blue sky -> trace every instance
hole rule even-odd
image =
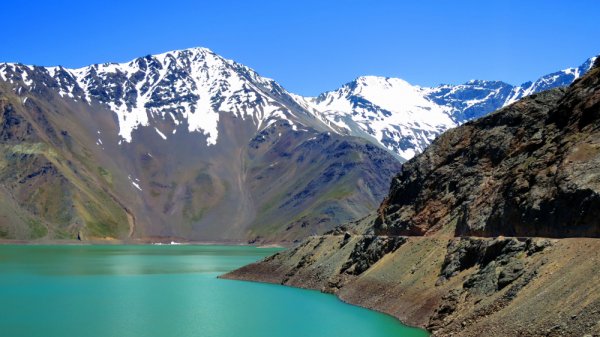
[[[20,1],[5,1],[2,10],[3,37],[0,52],[0,61],[44,65],[60,65],[75,67],[111,61],[122,62],[144,55],[197,46],[203,46],[253,68],[264,76],[274,78],[290,91],[305,95],[313,95],[336,88],[360,75],[374,75],[400,77],[414,84],[462,83],[470,79],[494,79],[519,84],[549,72],[580,64],[587,58],[600,53],[598,14],[600,10],[600,1],[425,1],[326,1],[229,1],[225,0],[193,1],[164,0],[160,1],[57,1],[44,2]]]

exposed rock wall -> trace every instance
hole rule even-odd
[[[557,89],[531,96],[488,116],[444,133],[424,153],[404,165],[401,172],[393,179],[388,197],[381,205],[375,227],[377,234],[420,235],[429,234],[456,222],[456,235],[494,236],[499,235],[518,236],[574,237],[579,236],[600,237],[600,134],[600,69],[596,68],[567,89]]]

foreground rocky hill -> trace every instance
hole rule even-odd
[[[393,179],[389,195],[381,206],[374,228],[377,234],[424,235],[452,222],[456,222],[456,235],[487,236],[535,236],[558,237],[583,236],[600,237],[600,129],[599,98],[596,94],[598,86],[598,77],[588,76],[577,82],[567,91],[553,90],[531,96],[486,117],[447,132],[421,156],[403,166],[401,173]]]
[[[223,276],[227,278],[269,282],[316,289],[337,294],[342,300],[392,314],[408,324],[422,327],[440,336],[591,336],[600,335],[600,155],[600,68],[597,64],[590,72],[567,89],[557,89],[528,97],[487,117],[466,124],[442,135],[421,155],[408,162],[393,180],[389,194],[376,213],[324,235],[311,237],[298,246]]]

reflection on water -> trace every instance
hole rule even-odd
[[[9,273],[14,269],[21,270],[26,266],[30,272],[48,275],[117,275],[195,273],[223,273],[234,269],[275,252],[279,249],[259,249],[251,247],[236,247],[237,250],[227,246],[96,246],[0,246],[0,262],[3,266],[0,273]]]

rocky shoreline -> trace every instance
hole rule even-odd
[[[395,237],[346,234],[338,235],[313,236],[299,246],[282,252],[222,276],[223,278],[273,283],[317,290],[335,294],[343,301],[392,315],[407,325],[428,329],[434,336],[480,336],[484,335],[515,336],[600,336],[600,239],[574,238],[569,239],[448,237],[441,234],[428,237]]]

